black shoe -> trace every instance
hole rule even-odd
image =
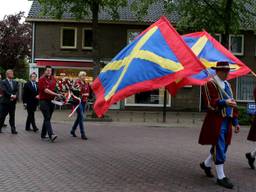
[[[53,142],[57,139],[57,135],[53,135],[55,134],[52,135],[49,137],[51,141],[52,142]]]
[[[83,136],[82,134],[81,139],[85,140],[89,140],[88,139],[84,134]]]
[[[73,137],[77,137],[78,136],[74,133],[76,132],[71,131],[70,133]]]
[[[36,132],[40,129],[37,128],[34,128],[33,131]]]
[[[231,182],[227,177],[222,178],[224,179],[217,179],[217,184],[219,184],[219,185],[229,189],[233,189],[234,186]]]
[[[19,134],[17,133],[19,132],[15,131],[10,132],[13,134]]]
[[[200,162],[200,166],[202,170],[203,169],[206,175],[206,176],[211,178],[214,177],[214,176],[211,171],[211,167],[206,167],[203,161],[201,164]]]
[[[255,169],[254,162],[255,160],[256,159],[251,156],[251,153],[246,153],[246,155],[245,155],[248,160],[248,163],[251,169]]]
[[[41,136],[42,141],[43,140],[48,139],[50,138],[47,136]]]

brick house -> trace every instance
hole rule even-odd
[[[72,17],[70,13],[65,13],[62,19],[58,20],[49,16],[40,15],[41,7],[38,1],[34,0],[26,21],[31,23],[33,27],[32,58],[30,65],[30,72],[34,71],[40,74],[43,67],[47,65],[53,66],[56,77],[63,71],[71,78],[75,78],[80,70],[87,71],[89,81],[92,81],[93,68],[92,57],[92,33],[90,20],[85,20],[79,21]],[[164,10],[163,6],[160,2],[150,7],[148,14],[142,21],[138,21],[134,15],[130,12],[128,8],[122,8],[119,13],[120,17],[118,21],[113,21],[108,13],[102,11],[99,16],[99,26],[100,34],[98,38],[99,42],[99,49],[101,62],[106,64],[128,43],[137,35],[155,21],[162,15],[166,15],[174,25],[178,18],[176,13],[170,14],[164,14]],[[255,71],[256,69],[256,29],[247,25],[246,29],[241,30],[240,34],[230,35],[229,40],[229,46],[231,51]],[[181,89],[175,97],[168,95],[168,110],[187,110],[200,111],[203,107],[201,96],[201,88],[197,86],[188,86]],[[161,89],[134,95],[115,105],[113,108],[138,109],[150,108],[150,110],[160,110],[163,105],[164,89]],[[252,92],[254,85],[256,79],[249,75],[232,81],[233,86],[235,91],[235,95],[238,101],[243,102],[253,101]],[[221,34],[215,34],[215,37],[221,41]]]

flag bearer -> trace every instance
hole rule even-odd
[[[210,153],[206,160],[199,165],[204,171],[207,177],[214,177],[211,170],[212,161],[215,165],[217,177],[217,184],[218,184],[226,188],[233,188],[233,184],[226,176],[224,172],[224,164],[226,160],[226,155],[228,147],[231,143],[232,131],[232,126],[236,127],[235,128],[235,133],[238,133],[240,129],[238,122],[237,104],[233,97],[232,91],[230,85],[226,80],[227,77],[230,70],[229,62],[218,62],[216,66],[211,68],[216,70],[216,76],[204,86],[203,90],[204,98],[208,107],[207,113],[202,127],[199,139],[199,143],[203,145],[211,145]]]
[[[248,135],[247,140],[251,141],[256,142],[256,115],[254,115],[250,130]],[[256,155],[256,148],[250,152],[246,153],[246,157],[248,161],[248,163],[251,169],[255,169],[255,164],[254,166]],[[256,87],[254,90],[254,98],[256,102]]]

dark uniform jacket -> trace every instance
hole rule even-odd
[[[209,81],[203,88],[203,96],[205,101],[208,108],[206,116],[200,133],[199,139],[199,143],[203,145],[216,145],[220,134],[221,126],[221,125],[223,121],[226,116],[226,106],[220,103],[220,101],[224,99],[223,98],[221,91],[214,81]],[[233,117],[229,118],[228,131],[227,138],[225,139],[227,144],[231,144],[232,130],[232,125],[234,125],[235,119],[237,122],[238,112],[237,108],[234,108],[232,112],[232,116]]]

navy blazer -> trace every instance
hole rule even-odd
[[[12,79],[13,85],[13,89],[11,86],[8,80],[6,79],[2,81],[1,82],[0,86],[1,88],[2,96],[0,98],[0,103],[4,104],[15,103],[17,102],[18,97],[17,92],[18,94],[18,89],[19,85],[17,81],[13,80]],[[11,95],[16,95],[17,97],[13,102],[11,99]]]
[[[23,90],[23,103],[27,104],[28,109],[29,108],[31,107],[35,109],[38,105],[38,101],[39,102],[37,98],[36,97],[38,94],[38,85],[36,82],[36,90],[35,88],[32,84],[32,82],[31,81],[27,81],[27,83],[25,83]]]

